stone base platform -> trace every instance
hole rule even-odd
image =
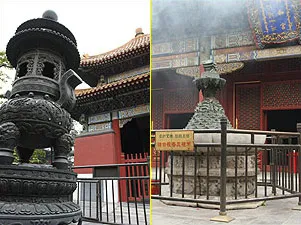
[[[220,205],[210,204],[200,203],[196,203],[177,201],[161,200],[161,202],[167,205],[175,206],[190,207],[203,208],[210,209],[214,209],[218,210],[220,209]],[[256,202],[242,203],[230,204],[226,206],[227,210],[249,209],[254,209],[256,208],[264,205],[265,201],[260,201]]]
[[[168,159],[166,171],[169,180],[173,180],[172,192],[179,195],[184,189],[184,194],[194,195],[193,194],[199,195],[220,196],[221,164],[221,147],[197,147],[193,152],[173,152],[173,159],[171,162],[171,155]],[[255,152],[255,148],[249,147],[227,147],[227,153],[226,162],[227,166],[226,171],[226,196],[243,196],[253,194],[255,189],[256,171],[256,164],[257,156]],[[195,134],[194,140],[196,144],[210,144],[214,143],[219,144],[221,140],[221,135],[217,133],[204,133],[200,134]],[[227,134],[227,144],[251,144],[251,135],[247,134]],[[263,144],[266,137],[265,135],[255,135],[255,139],[254,143],[259,144]]]
[[[76,174],[70,171],[56,169],[56,168],[42,166],[22,165],[0,165],[0,224],[11,225],[9,224],[28,225],[53,225],[75,223],[81,223],[81,208],[70,200],[70,197],[76,188]]]

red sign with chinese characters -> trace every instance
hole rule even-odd
[[[182,131],[156,131],[155,136],[155,149],[158,151],[193,151],[194,149],[194,132],[190,130],[184,130]]]

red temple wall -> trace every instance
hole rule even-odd
[[[95,165],[112,164],[117,163],[118,158],[116,154],[115,147],[115,132],[101,134],[90,136],[78,137],[75,139],[74,166]],[[74,172],[81,173],[92,173],[92,169],[79,169]]]
[[[177,89],[166,89],[158,91],[154,91],[152,94],[152,111],[153,129],[160,129],[165,128],[166,122],[166,115],[174,113],[189,113],[193,112],[195,108],[199,98],[198,92],[193,89],[183,88],[179,88]]]
[[[151,114],[153,123],[152,126],[153,129],[159,129],[163,127],[163,101],[164,95],[162,90],[157,90],[159,91],[153,91],[152,94],[152,109],[151,107],[152,112]]]
[[[199,99],[199,95],[196,87],[192,80],[192,77],[183,76],[183,75],[176,74],[172,72],[160,72],[153,76],[152,85],[152,113],[153,129],[159,129],[166,128],[167,123],[166,118],[168,114],[173,114],[190,113],[194,112],[195,107]]]
[[[227,82],[224,89],[217,95],[225,111],[234,128],[238,112],[242,113],[239,118],[242,126],[237,128],[252,129],[265,129],[264,110],[297,109],[301,109],[301,64],[298,59],[285,59],[272,61],[250,62],[246,63],[243,69],[223,76]],[[182,113],[193,112],[198,100],[198,94],[196,89],[190,80],[182,78],[181,82],[172,79],[177,74],[169,74],[167,78],[158,76],[153,81],[153,85],[157,88],[152,93],[152,111],[153,129],[161,129],[165,127],[166,123],[166,115],[174,113]]]
[[[300,75],[301,67],[300,62],[296,59],[283,60],[260,62],[254,62],[250,63],[241,70],[227,75],[222,76],[227,80],[226,87],[217,95],[225,111],[234,128],[239,111],[241,114],[239,119],[241,126],[237,128],[252,129],[265,129],[263,110],[298,109],[301,107],[301,83]],[[197,91],[189,81],[183,84],[171,81],[167,83],[155,81],[160,85],[158,89],[152,92],[152,112],[153,128],[156,129],[164,128],[166,124],[165,121],[167,114],[193,112],[198,100],[198,96]],[[165,85],[169,89],[164,89]]]
[[[230,74],[223,77],[228,81],[223,93],[227,98],[221,98],[222,105],[224,106],[226,114],[235,128],[238,120],[238,128],[245,129],[265,129],[264,110],[281,110],[301,109],[301,86],[300,71],[284,71],[281,69],[277,71],[273,71],[273,65],[267,65],[261,73],[247,74],[240,73]],[[288,70],[288,64],[284,67]],[[282,68],[278,64],[277,68]]]

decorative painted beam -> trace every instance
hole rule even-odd
[[[217,69],[217,72],[220,74],[228,74],[241,69],[244,67],[244,63],[242,62],[236,62],[232,63],[226,63],[218,64],[216,65]],[[194,77],[199,77],[200,75],[200,67],[198,66],[193,66],[195,67],[190,67],[180,68],[176,69],[176,73],[183,75]]]
[[[195,66],[199,65],[199,53],[197,52],[192,52],[194,53],[181,54],[152,58],[152,70],[165,69],[177,68],[182,67],[186,67]]]
[[[232,53],[215,55],[214,58],[215,63],[220,64],[224,63],[237,62],[241,62],[255,60],[271,60],[289,58],[294,58],[301,57],[301,46],[297,45],[295,46],[290,46],[286,47],[274,48],[260,50],[256,50],[244,52],[234,52]]]

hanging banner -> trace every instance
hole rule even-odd
[[[193,151],[194,149],[194,132],[190,130],[183,130],[181,131],[156,131],[155,136],[155,149],[158,151]]]
[[[300,0],[248,0],[248,14],[251,27],[253,31],[255,40],[257,44],[260,48],[264,48],[266,45],[277,44],[292,42],[298,40],[299,42],[300,34],[300,20],[299,16],[300,4]]]

